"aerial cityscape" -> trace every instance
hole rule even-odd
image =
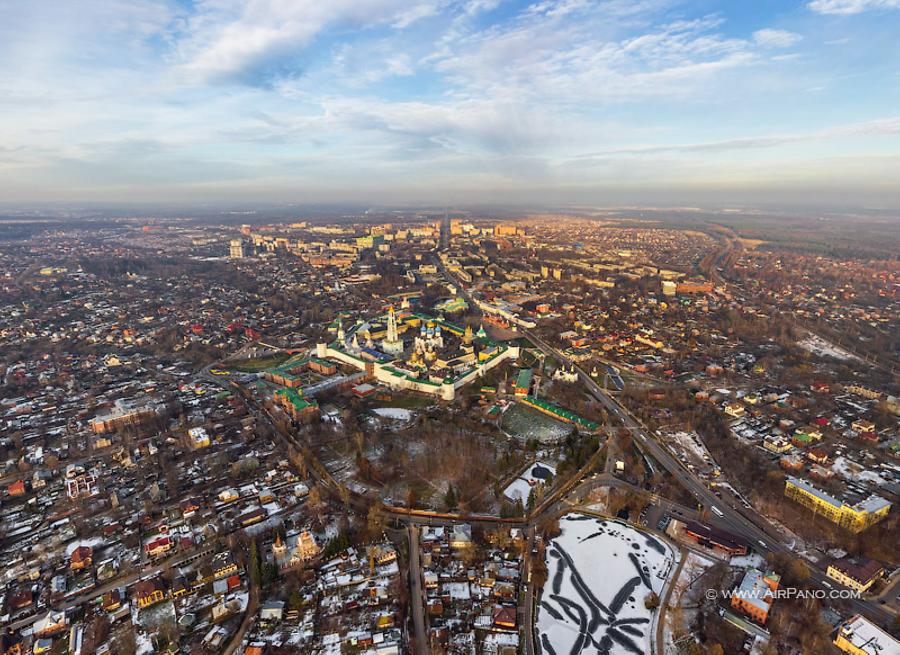
[[[113,1],[0,2],[0,270],[0,655],[900,655],[900,164],[899,3],[894,0],[822,0],[776,3],[587,0]]]

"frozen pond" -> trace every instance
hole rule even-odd
[[[618,521],[599,519],[578,514],[569,514],[560,519],[562,534],[547,545],[548,580],[542,593],[536,625],[538,649],[542,655],[578,655],[583,653],[611,655],[643,655],[651,652],[653,612],[645,607],[645,599],[652,592],[660,594],[674,563],[674,552],[665,542]]]

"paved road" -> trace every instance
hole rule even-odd
[[[418,526],[412,524],[408,526],[409,542],[409,576],[411,593],[410,594],[410,608],[412,613],[414,637],[417,648],[416,652],[424,654],[429,652],[425,626],[425,597],[423,587],[422,569],[420,561],[419,538]]]
[[[663,597],[660,600],[659,610],[657,618],[655,641],[656,639],[656,655],[665,655],[665,649],[664,640],[666,615],[672,592],[676,585],[684,564],[687,559],[687,553],[684,548],[679,547],[679,554],[680,558],[676,568],[671,577],[667,580],[666,587]]]
[[[214,549],[209,548],[193,553],[188,553],[183,556],[161,561],[151,566],[140,569],[126,575],[118,577],[98,587],[59,603],[51,603],[52,611],[61,611],[70,609],[90,601],[101,596],[110,591],[128,586],[142,578],[152,577],[169,568],[175,568],[190,560],[195,560],[213,554]],[[46,610],[29,616],[14,622],[8,626],[15,630],[32,624],[46,615]]]
[[[534,623],[537,598],[535,586],[531,581],[531,568],[532,550],[534,549],[536,528],[533,524],[528,526],[525,533],[526,539],[523,574],[525,579],[524,626],[526,655],[535,655],[534,632],[535,627]]]
[[[575,365],[580,377],[590,393],[603,404],[607,411],[633,433],[636,445],[655,459],[686,489],[691,493],[706,507],[719,517],[717,522],[730,531],[747,539],[756,551],[764,555],[768,553],[790,553],[791,549],[782,539],[776,528],[758,514],[749,516],[715,496],[704,483],[687,470],[671,453],[654,439],[649,432],[633,415],[606,392],[585,372]],[[875,602],[860,600],[853,600],[848,602],[852,609],[879,623],[888,624],[895,616],[891,611]],[[574,365],[570,360],[533,333],[525,330],[525,335],[543,351],[556,357],[559,361]],[[820,569],[810,566],[810,582],[826,591],[836,586]]]
[[[243,644],[243,640],[245,635],[253,623],[258,611],[259,601],[259,591],[250,581],[250,590],[247,608],[242,621],[238,629],[231,639],[228,645],[222,652],[222,655],[233,655]]]

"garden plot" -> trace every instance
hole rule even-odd
[[[541,655],[578,655],[582,653],[600,653],[608,655],[640,655],[651,652],[653,610],[645,608],[645,599],[653,592],[660,596],[675,559],[673,550],[662,541],[618,521],[598,519],[578,514],[568,514],[559,521],[563,533],[547,546],[548,579],[542,594],[537,621],[538,642]]]

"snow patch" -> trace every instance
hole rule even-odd
[[[659,539],[618,521],[598,519],[571,513],[560,520],[562,534],[548,544],[546,555],[549,575],[538,608],[537,629],[543,653],[585,653],[598,651],[616,655],[631,655],[636,652],[651,652],[653,612],[644,606],[645,598],[652,592],[661,595],[666,580],[674,565],[675,555],[671,547]]]

